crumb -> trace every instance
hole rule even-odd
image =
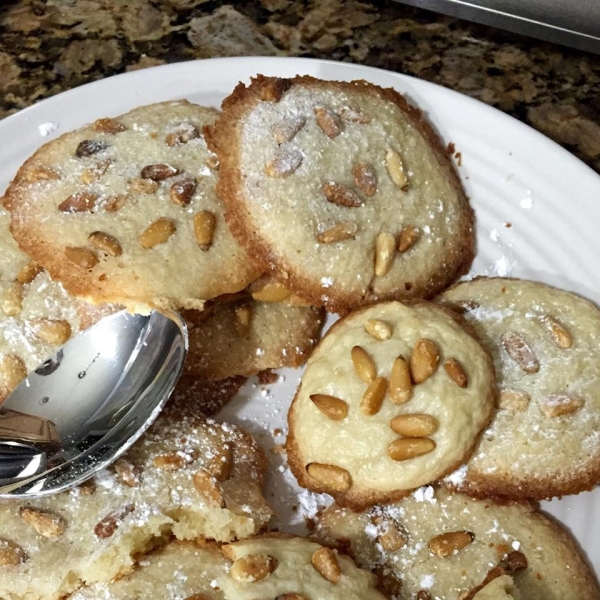
[[[532,198],[531,197],[530,192],[528,192],[528,196],[522,199],[519,204],[522,209],[527,210],[531,210],[533,206],[534,202]]]
[[[455,156],[457,162],[457,166],[459,166],[459,168],[462,164],[462,153],[460,152],[456,152],[454,156]]]
[[[283,430],[280,428],[275,428],[273,432],[274,437],[275,436],[279,436],[283,434]]]
[[[512,227],[512,223],[508,222],[504,223],[504,225],[506,228],[510,228]]]
[[[266,385],[274,383],[278,381],[278,375],[269,369],[258,372],[258,380],[260,385]]]
[[[275,444],[271,450],[271,452],[274,454],[284,454],[286,453],[285,446],[280,444]]]
[[[47,136],[58,128],[58,123],[48,122],[46,123],[40,124],[38,127],[39,132],[41,136],[45,137]]]
[[[454,143],[450,142],[447,147],[447,150],[450,155],[454,154],[456,150],[455,147]]]

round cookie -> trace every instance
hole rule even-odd
[[[52,354],[73,335],[81,329],[80,312],[84,307],[82,302],[70,297],[59,283],[53,282],[47,274],[20,251],[9,232],[9,214],[0,207],[0,403],[27,374]]]
[[[376,570],[391,588],[396,583],[394,596],[399,600],[442,598],[446,600],[472,599],[471,591],[475,590],[495,572],[499,575],[509,574],[524,600],[595,600],[600,597],[600,586],[573,539],[559,523],[538,512],[529,503],[507,503],[502,505],[427,486],[397,503],[358,513],[334,506],[326,510],[319,520],[319,536],[328,541],[338,539],[347,547],[359,566]]]
[[[137,600],[154,597],[158,594],[161,600],[182,600],[192,598],[199,600],[223,600],[223,593],[214,587],[213,581],[225,572],[227,562],[216,544],[185,542],[172,542],[164,547],[142,558],[138,567],[132,573],[114,581],[94,584],[83,588],[69,596],[69,600]]]
[[[542,499],[580,492],[591,488],[600,482],[600,447],[597,436],[600,425],[600,371],[596,359],[600,329],[600,311],[590,302],[571,293],[530,281],[495,278],[478,278],[458,285],[442,294],[440,301],[458,306],[491,352],[496,368],[499,391],[498,408],[467,465],[447,481],[448,485],[476,495]]]
[[[357,508],[397,499],[407,492],[450,472],[468,456],[481,430],[487,423],[494,403],[495,381],[491,359],[475,338],[465,330],[456,315],[434,304],[421,301],[406,305],[398,302],[383,303],[362,309],[338,321],[322,339],[310,358],[288,415],[289,431],[287,446],[289,464],[300,485],[315,491],[330,493],[340,503]]]
[[[220,380],[240,375],[249,376],[262,370],[286,366],[295,367],[304,363],[317,341],[324,319],[324,311],[320,309],[277,302],[257,302],[247,295],[232,302],[213,304],[207,312],[187,311],[183,314],[188,324],[189,340],[189,349],[184,370],[185,374],[210,380]]]
[[[75,295],[87,297],[96,302],[112,302],[147,310],[147,304],[162,308],[202,308],[203,300],[242,289],[260,274],[250,263],[244,251],[233,238],[223,219],[223,208],[214,191],[217,178],[215,156],[207,150],[202,128],[216,119],[216,111],[181,100],[140,107],[113,119],[101,119],[81,129],[66,134],[41,147],[20,169],[7,191],[4,202],[11,213],[11,229],[20,247]]]
[[[443,144],[419,111],[392,89],[383,89],[363,81],[345,82],[323,81],[306,76],[284,79],[256,76],[249,87],[240,84],[222,104],[223,113],[212,128],[207,128],[207,142],[220,159],[218,193],[228,206],[226,216],[233,232],[259,266],[275,275],[295,292],[315,305],[324,305],[329,311],[342,312],[380,300],[431,296],[468,270],[474,251],[473,213]]]
[[[233,562],[228,574],[217,579],[218,587],[223,591],[225,600],[262,600],[266,598],[277,598],[294,600],[299,598],[337,600],[384,600],[384,596],[375,587],[376,579],[371,573],[358,568],[350,558],[308,539],[285,536],[266,536],[240,541],[223,547],[223,554]]]
[[[253,535],[268,523],[272,513],[261,493],[262,482],[267,460],[250,435],[235,426],[202,419],[184,411],[168,412],[161,415],[145,435],[112,466],[78,488],[57,495],[28,502],[16,502],[0,505],[0,598],[15,600],[42,600],[61,597],[76,590],[84,582],[106,582],[130,571],[139,556],[167,540],[171,535],[182,540],[210,539],[228,541]]]

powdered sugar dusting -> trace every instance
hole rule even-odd
[[[23,300],[21,312],[17,315],[12,317],[6,317],[0,320],[0,355],[6,352],[16,353],[23,360],[28,371],[32,370],[56,351],[57,346],[46,342],[38,337],[36,320],[47,319],[66,321],[69,325],[73,334],[78,333],[80,317],[77,309],[84,304],[68,296],[61,284],[52,281],[46,273],[42,271],[31,283],[23,285]],[[0,283],[0,293],[3,287]]]
[[[376,540],[379,536],[379,531],[376,525],[372,523],[369,523],[365,526],[364,531],[367,537],[372,540]]]
[[[363,513],[354,513],[340,509],[328,511],[322,520],[321,532],[329,539],[349,540],[355,559],[359,565],[389,575],[402,581],[400,598],[413,599],[421,596],[420,591],[427,590],[432,600],[441,600],[460,597],[460,592],[474,589],[511,551],[522,551],[530,562],[531,569],[545,576],[555,569],[555,563],[546,567],[545,562],[556,556],[558,540],[550,532],[554,529],[541,521],[526,508],[516,505],[502,506],[487,500],[478,500],[440,488],[435,491],[436,502],[426,501],[432,497],[433,487],[425,486],[400,501],[382,506],[376,506]],[[453,552],[451,556],[443,558],[431,551],[431,541],[434,536],[457,531],[471,531],[474,537],[468,547]],[[400,543],[391,545],[383,536],[392,530],[404,538]],[[544,548],[533,548],[542,538],[549,544]]]
[[[420,174],[407,172],[409,182],[402,199],[401,220],[378,204],[361,197],[360,208],[350,212],[343,204],[357,204],[352,184],[348,189],[354,167],[367,160],[376,174],[377,196],[387,200],[397,198],[398,186],[389,176],[385,159],[387,146],[401,152],[413,151],[426,152],[421,139],[413,141],[413,128],[405,130],[394,107],[385,99],[372,98],[367,105],[354,91],[294,85],[277,103],[259,103],[246,113],[240,124],[240,163],[245,201],[251,206],[255,224],[272,243],[280,248],[287,264],[302,270],[314,286],[323,287],[321,299],[326,305],[342,293],[372,294],[373,261],[371,253],[355,252],[352,243],[311,243],[316,234],[344,221],[356,223],[359,245],[371,248],[379,231],[396,231],[403,222],[418,227],[422,235],[407,259],[431,245],[431,256],[444,256],[459,235],[460,221],[455,191],[449,189],[444,171],[422,166]],[[321,105],[341,116],[339,133],[327,139],[315,116],[315,109]],[[346,106],[358,104],[368,118],[364,121],[353,120]],[[280,135],[283,124],[302,123],[303,127],[292,137]],[[353,194],[331,193],[327,199],[323,185],[345,187]],[[320,280],[322,276],[333,274],[335,279],[330,286]],[[377,293],[383,294],[389,283],[381,281]],[[427,261],[418,262],[419,269],[428,270]],[[341,204],[333,199],[337,195],[345,197]],[[337,291],[330,295],[325,288]]]
[[[493,263],[492,268],[492,273],[499,277],[505,277],[509,276],[512,272],[514,265],[508,258],[506,255],[503,255]]]
[[[172,534],[180,540],[202,538],[224,541],[251,536],[267,523],[272,513],[261,496],[263,461],[262,455],[251,438],[232,425],[222,424],[195,416],[184,406],[180,406],[172,413],[169,405],[150,429],[122,458],[139,475],[137,485],[130,485],[115,467],[100,471],[89,484],[71,492],[33,501],[35,508],[61,514],[70,525],[62,536],[58,551],[52,547],[56,540],[44,540],[26,546],[28,555],[27,572],[34,590],[38,590],[40,581],[56,590],[67,581],[74,583],[92,579],[100,571],[103,577],[111,579],[132,564],[131,556],[151,547],[156,538]],[[224,482],[209,476],[200,488],[196,478],[198,473],[212,473],[216,461],[226,449],[231,455],[231,474]],[[14,520],[14,507],[0,506],[0,529],[6,530]],[[66,555],[54,563],[51,572],[46,568],[45,556],[47,552],[62,552]],[[185,579],[176,566],[172,571],[169,585]],[[114,530],[107,535],[96,527],[101,521]],[[15,580],[7,583],[23,586],[24,578],[15,576]],[[9,595],[13,597],[13,587],[9,587]],[[215,494],[223,500],[215,502]],[[19,543],[24,542],[15,531]],[[30,589],[25,589],[26,595],[31,596]],[[176,597],[188,597],[187,593]]]
[[[314,493],[308,490],[303,490],[298,496],[299,505],[298,506],[298,514],[300,518],[314,520],[322,510],[330,506],[333,502],[333,498],[327,494],[320,494]]]
[[[417,502],[427,502],[435,504],[437,501],[435,497],[435,489],[431,486],[425,486],[416,490],[413,494],[413,496]]]
[[[444,481],[454,486],[459,487],[464,483],[468,470],[468,466],[465,464],[445,478]]]

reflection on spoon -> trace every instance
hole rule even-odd
[[[58,492],[80,483],[109,464],[134,443],[156,418],[173,390],[182,370],[188,346],[187,327],[178,314],[154,311],[149,315],[134,315],[123,311],[105,318],[73,338],[51,358],[30,374],[5,400],[0,407],[0,498],[31,498]]]

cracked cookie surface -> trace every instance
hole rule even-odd
[[[227,563],[216,543],[172,542],[164,547],[144,557],[132,573],[114,581],[94,584],[83,588],[70,596],[68,600],[97,600],[101,599],[120,600],[135,600],[154,597],[159,590],[161,600],[180,600],[192,598],[196,600],[223,600],[223,593],[215,587],[214,580],[225,573]]]

